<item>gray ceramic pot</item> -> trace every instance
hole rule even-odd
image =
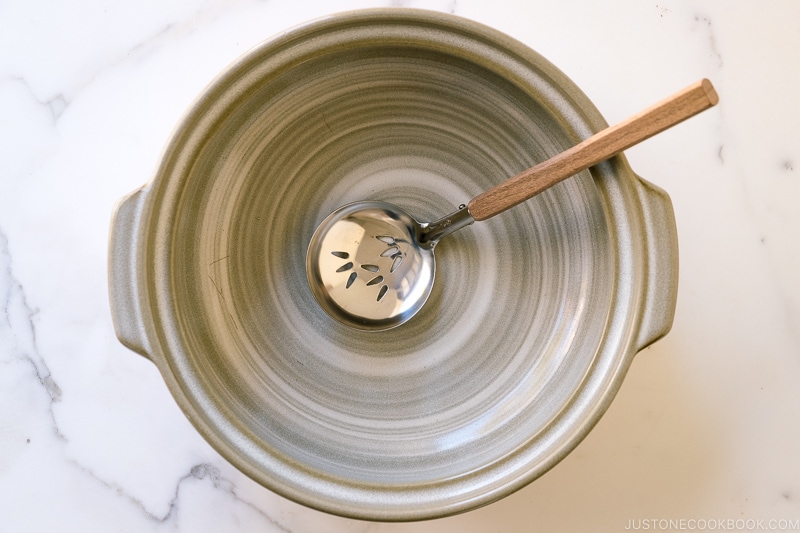
[[[597,110],[571,81],[535,52],[495,30],[445,14],[405,10],[371,10],[332,17],[297,28],[253,49],[230,67],[207,88],[178,125],[152,181],[117,204],[111,231],[110,270],[111,306],[119,340],[156,363],[178,404],[205,438],[231,462],[261,484],[293,500],[332,513],[374,520],[414,520],[463,512],[505,496],[546,472],[577,445],[609,406],[635,354],[671,328],[677,287],[677,243],[672,207],[666,194],[635,176],[622,155],[582,173],[494,219],[460,231],[437,247],[437,279],[430,299],[421,314],[397,329],[377,333],[352,330],[333,321],[318,307],[306,283],[305,250],[316,225],[336,207],[361,198],[393,202],[421,220],[433,220],[497,182],[580,141],[607,125]]]

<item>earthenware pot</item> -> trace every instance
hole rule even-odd
[[[677,247],[674,217],[668,195],[634,175],[623,155],[591,168],[490,221],[461,231],[436,248],[440,271],[427,306],[407,324],[384,332],[355,331],[332,320],[317,304],[307,284],[304,262],[309,239],[322,218],[339,206],[361,199],[388,200],[422,220],[434,220],[498,181],[571,146],[607,125],[592,103],[563,73],[523,44],[479,24],[442,13],[389,9],[351,12],[309,23],[257,46],[215,79],[179,122],[151,182],[120,201],[113,216],[110,249],[110,294],[116,331],[121,342],[155,362],[177,403],[204,437],[230,462],[267,488],[309,506],[339,515],[378,520],[416,520],[467,511],[500,498],[536,479],[569,453],[596,423],[614,397],[635,354],[670,330],[677,288]]]

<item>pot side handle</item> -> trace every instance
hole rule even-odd
[[[110,230],[108,275],[110,308],[116,335],[123,345],[148,358],[150,351],[141,304],[141,289],[139,281],[140,262],[138,257],[139,241],[139,228],[146,197],[146,189],[142,188],[133,192],[119,200],[114,208]]]
[[[666,335],[671,329],[675,313],[677,297],[679,264],[678,259],[678,245],[676,224],[672,203],[666,192],[643,179],[639,177],[637,189],[644,213],[644,225],[646,233],[647,272],[644,305],[637,340],[637,349],[640,351]]]

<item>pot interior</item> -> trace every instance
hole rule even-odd
[[[335,208],[356,200],[381,200],[396,204],[421,221],[433,221],[497,182],[574,144],[575,140],[562,115],[539,94],[464,53],[418,41],[391,42],[372,37],[322,49],[275,67],[251,67],[268,56],[258,52],[216,83],[212,97],[201,100],[182,128],[193,130],[171,146],[173,156],[189,163],[174,166],[161,200],[172,215],[162,222],[154,254],[158,316],[169,367],[183,391],[185,410],[227,457],[276,491],[337,513],[354,487],[364,507],[382,505],[406,491],[431,489],[426,505],[470,499],[526,477],[536,464],[506,464],[519,451],[546,444],[595,362],[614,295],[614,251],[601,192],[588,170],[490,221],[476,223],[443,240],[436,248],[437,268],[433,293],[422,311],[406,325],[384,332],[360,332],[337,323],[320,309],[307,286],[305,252],[316,225]],[[495,469],[491,486],[476,473]]]

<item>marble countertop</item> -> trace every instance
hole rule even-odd
[[[371,532],[599,531],[699,529],[800,529],[800,125],[800,30],[799,1],[637,0],[543,2],[523,0],[336,0],[70,1],[0,2],[0,532],[180,531]],[[638,355],[614,404],[589,436],[563,461],[536,482],[495,504],[456,517],[411,524],[369,523],[327,515],[290,502],[255,484],[219,456],[184,418],[153,364],[123,347],[115,338],[108,305],[106,264],[109,220],[114,202],[149,179],[172,128],[192,100],[219,71],[254,44],[300,22],[346,9],[385,6],[418,7],[451,12],[503,30],[545,56],[578,83],[611,124],[701,77],[712,79],[722,99],[716,108],[627,152],[633,170],[670,193],[675,208],[680,244],[680,282],[677,312],[672,333]]]

